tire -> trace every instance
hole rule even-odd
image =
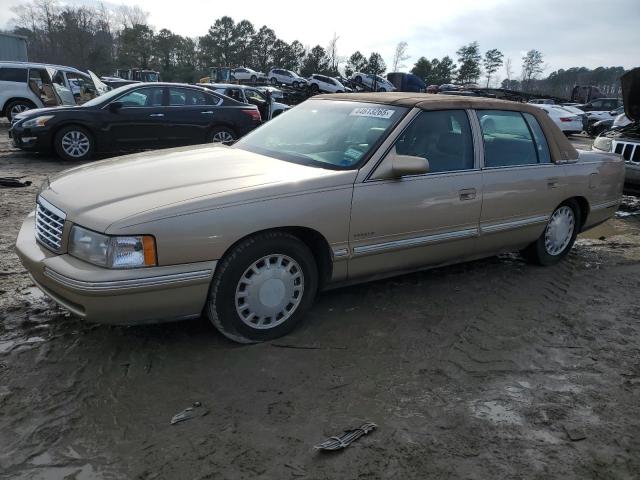
[[[95,146],[95,141],[92,134],[86,129],[77,125],[72,125],[61,128],[55,135],[54,140],[54,148],[57,154],[62,160],[69,161],[87,161],[93,157]]]
[[[386,92],[386,89],[384,87],[380,87],[378,90],[378,92]]]
[[[297,81],[293,81],[292,83],[292,87],[297,89],[299,87],[299,83]]]
[[[276,78],[274,77],[273,76],[270,80],[270,83],[275,86],[277,86],[278,82]]]
[[[252,75],[250,79],[250,80],[254,85],[257,81],[257,77],[254,75]]]
[[[15,100],[6,105],[5,109],[6,117],[11,123],[13,116],[24,111],[35,108],[35,105],[31,102],[27,100]]]
[[[292,331],[300,322],[313,303],[318,287],[318,272],[316,262],[309,248],[296,237],[287,233],[274,231],[255,235],[242,241],[223,258],[216,269],[205,310],[209,319],[222,334],[231,340],[240,343],[255,343],[278,338]],[[254,278],[253,284],[247,284],[244,279]],[[292,275],[298,275],[297,280]]]
[[[358,75],[354,79],[355,82],[359,84],[362,84],[362,77]]]
[[[314,83],[315,84],[311,84],[310,87],[311,92],[315,93],[319,92],[319,87],[318,85]]]
[[[213,128],[209,133],[208,142],[211,143],[217,143],[230,144],[234,142],[237,138],[235,132],[231,129],[227,127],[222,126],[218,126]]]
[[[570,200],[563,203],[554,210],[546,226],[544,231],[538,239],[521,252],[524,257],[531,262],[546,266],[555,264],[562,260],[570,251],[574,243],[580,228],[581,222],[581,214],[579,206],[575,200]],[[562,231],[562,226],[568,220],[568,216],[572,216],[571,234]],[[554,243],[554,230],[556,240]]]

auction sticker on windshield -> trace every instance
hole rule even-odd
[[[360,107],[354,109],[350,114],[350,116],[354,116],[369,117],[389,119],[396,111],[392,109],[382,108]]]

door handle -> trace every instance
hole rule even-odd
[[[166,116],[162,113],[154,113],[156,114],[151,114],[148,116],[153,117],[162,117]]]
[[[461,201],[470,200],[472,200],[476,198],[476,191],[475,187],[470,189],[463,189],[459,191],[459,197]]]
[[[548,178],[547,180],[547,184],[548,188],[557,188],[559,183],[559,182],[558,178]]]
[[[209,114],[214,114],[214,111],[203,111],[199,113],[204,114],[206,114],[211,115]]]

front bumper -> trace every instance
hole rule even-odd
[[[196,317],[201,314],[207,298],[211,279],[217,262],[213,261],[139,269],[115,270],[97,267],[66,254],[57,255],[40,245],[35,238],[35,219],[32,212],[24,221],[16,242],[18,256],[37,286],[50,298],[77,316],[93,322],[112,324],[142,324]]]
[[[25,129],[15,125],[8,131],[9,136],[12,140],[14,146],[21,149],[31,151],[47,151],[51,149],[52,141],[50,130],[47,128],[29,129]]]

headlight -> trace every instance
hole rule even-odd
[[[606,137],[598,136],[595,140],[594,139],[593,148],[599,150],[607,152],[611,152],[612,150],[612,141],[610,138]]]
[[[121,269],[153,266],[157,264],[155,241],[153,237],[148,235],[124,236],[107,236],[81,227],[76,225],[71,228],[68,250],[70,255],[93,264],[106,268]]]
[[[26,128],[43,127],[48,121],[54,117],[54,115],[42,115],[44,116],[39,116],[32,119],[27,120],[23,122],[22,127]]]

